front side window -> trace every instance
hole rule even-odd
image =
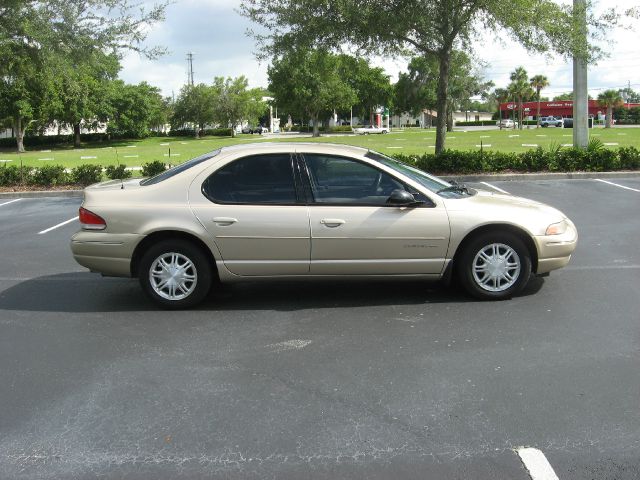
[[[309,176],[314,202],[326,204],[386,205],[390,195],[395,189],[407,190],[404,184],[390,175],[365,163],[342,157],[318,154],[305,154],[304,158]]]
[[[295,204],[297,200],[294,182],[291,158],[289,154],[277,154],[275,155],[256,155],[235,160],[217,170],[204,181],[202,188],[203,194],[210,200],[216,203],[235,204]]]

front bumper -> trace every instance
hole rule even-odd
[[[577,246],[578,238],[578,233],[574,224],[567,219],[568,225],[567,231],[563,234],[559,235],[543,236],[535,236],[533,237],[538,253],[538,263],[536,271],[538,275],[546,273],[566,266],[569,262],[572,254]]]
[[[71,238],[70,247],[75,260],[80,264],[93,272],[97,272],[107,276],[131,277],[131,260],[135,248],[144,236],[135,234],[115,234],[91,231],[79,231]]]

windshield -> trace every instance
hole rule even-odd
[[[174,176],[195,166],[205,161],[214,157],[220,153],[220,149],[218,149],[187,161],[181,164],[175,166],[159,174],[141,181],[139,185],[146,186],[156,184]]]
[[[459,185],[455,182],[451,183],[411,166],[377,152],[371,151],[367,151],[366,157],[377,161],[394,170],[410,178],[431,191],[445,198],[460,198],[475,194],[474,190],[470,189],[463,185]]]

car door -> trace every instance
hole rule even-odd
[[[226,268],[234,274],[247,276],[298,275],[309,273],[310,245],[310,231],[307,207],[300,197],[293,171],[293,159],[289,153],[252,155],[233,159],[202,173],[193,183],[190,192],[191,209],[213,238]]]
[[[413,190],[403,182],[385,171],[363,161],[349,157],[311,153],[304,153],[300,159],[309,197],[309,215],[311,230],[311,274],[325,275],[340,274],[365,275],[392,274],[439,274],[443,271],[450,233],[448,217],[443,204],[437,205],[423,195],[424,205],[412,208],[387,205],[387,200],[393,190]]]

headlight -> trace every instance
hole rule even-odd
[[[563,221],[556,223],[550,225],[546,230],[545,235],[559,235],[563,234],[567,231],[568,225],[567,221],[563,219]]]

